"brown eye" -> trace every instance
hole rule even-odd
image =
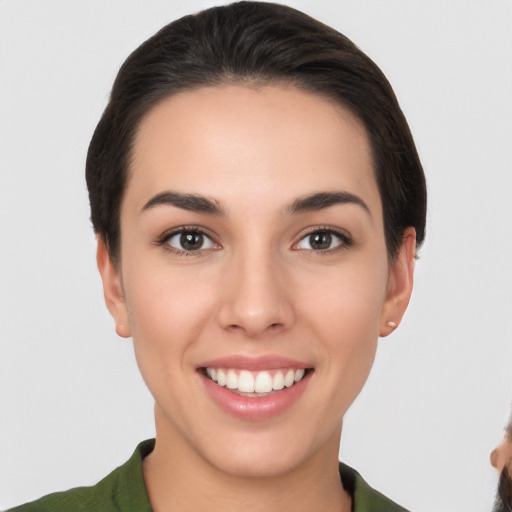
[[[198,230],[183,230],[174,233],[165,240],[165,243],[178,252],[197,252],[202,250],[219,248],[216,243],[209,237],[200,231]]]
[[[319,229],[319,230],[311,232],[302,238],[294,248],[299,249],[313,251],[330,251],[338,248],[349,247],[351,243],[350,239],[345,235],[336,231],[328,229]]]
[[[332,234],[326,231],[318,232],[309,235],[309,243],[310,247],[314,250],[326,250],[330,248],[332,241]]]
[[[191,251],[198,250],[202,248],[203,242],[204,237],[202,233],[194,232],[189,232],[187,233],[182,233],[180,236],[180,242],[181,246],[184,250]]]

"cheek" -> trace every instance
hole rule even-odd
[[[299,293],[301,297],[298,303],[303,305],[304,314],[312,319],[317,319],[319,324],[331,332],[329,339],[344,338],[348,340],[360,340],[378,337],[380,317],[381,311],[385,301],[388,278],[387,266],[377,261],[373,261],[368,264],[362,264],[330,269],[323,275],[314,275],[301,284]]]
[[[376,351],[379,332],[381,310],[385,299],[387,283],[387,266],[374,261],[373,266],[366,266],[359,268],[351,268],[350,272],[332,272],[330,276],[320,280],[311,279],[305,286],[301,298],[301,316],[308,320],[309,328],[313,331],[312,336],[320,341],[319,348],[329,369],[328,376],[335,385],[331,386],[334,400],[343,402],[341,409],[347,408],[363,386],[371,369]]]
[[[136,273],[131,273],[125,289],[129,317],[137,358],[141,360],[153,360],[168,366],[169,361],[175,364],[187,356],[186,348],[193,344],[211,317],[215,302],[211,289],[206,280],[196,274],[194,279],[189,271],[181,271],[175,268],[159,268],[149,264],[146,270],[139,268]]]

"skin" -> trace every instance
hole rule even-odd
[[[490,458],[492,466],[495,467],[500,473],[506,465],[510,474],[512,474],[512,438],[509,432],[507,431],[502,441],[492,452]]]
[[[511,495],[512,483],[510,477],[512,473],[512,441],[510,425],[508,424],[505,435],[502,441],[492,452],[490,458],[492,466],[500,473],[500,479],[493,509],[493,512],[503,512],[512,510],[512,502]]]
[[[98,246],[98,265],[104,284],[105,299],[120,336],[133,337],[138,366],[155,400],[156,448],[142,466],[153,510],[301,510],[350,511],[350,499],[340,484],[337,462],[343,415],[363,387],[373,363],[378,337],[390,334],[389,320],[398,324],[411,296],[416,234],[408,228],[398,255],[391,263],[386,252],[381,204],[365,129],[353,115],[326,99],[291,88],[272,86],[257,88],[229,85],[180,93],[163,101],[143,118],[135,143],[130,176],[121,207],[121,259],[114,267],[100,238]],[[206,393],[196,365],[208,360],[235,354],[248,356],[277,355],[307,363],[314,371],[302,396],[279,416],[257,421],[242,420],[223,411]],[[221,207],[222,215],[190,211],[167,203],[144,208],[152,198],[167,191],[202,195]],[[289,205],[311,194],[336,191],[349,192],[367,206],[351,202],[291,213]],[[178,237],[162,242],[167,232],[183,226],[200,226],[211,239],[203,250],[187,255],[179,252]],[[308,233],[328,227],[341,233],[325,251],[312,250]]]

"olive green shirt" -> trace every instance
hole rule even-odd
[[[62,492],[53,493],[37,500],[14,508],[7,512],[152,512],[144,483],[142,471],[142,459],[153,451],[155,440],[151,439],[140,443],[131,458],[124,464],[116,469],[95,485],[90,487],[81,487]],[[353,512],[408,512],[401,507],[370,487],[354,469],[340,463],[340,475],[344,489],[352,495]]]

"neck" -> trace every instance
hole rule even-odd
[[[154,451],[143,461],[144,480],[152,508],[154,512],[168,512],[176,510],[183,512],[215,511],[230,512],[281,512],[291,510],[298,511],[349,512],[351,508],[351,498],[342,487],[338,469],[339,432],[323,447],[308,458],[289,470],[270,476],[243,476],[228,473],[216,467],[204,458],[176,433],[167,431],[159,432],[157,420],[157,439]]]

